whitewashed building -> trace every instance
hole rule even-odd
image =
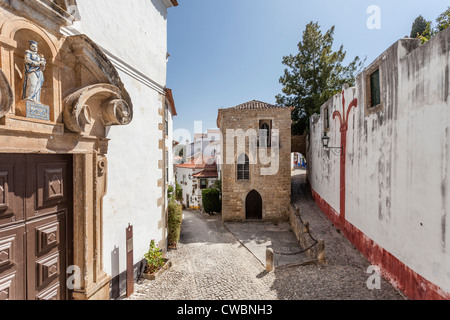
[[[219,129],[209,129],[204,133],[194,133],[193,142],[187,144],[187,160],[191,160],[197,158],[201,155],[204,157],[214,157],[220,155],[221,141],[221,133]]]
[[[219,129],[209,129],[204,133],[194,133],[192,142],[187,141],[185,146],[186,154],[184,163],[175,164],[175,180],[179,183],[183,190],[182,204],[187,208],[198,210],[202,208],[202,190],[213,186],[216,180],[220,179],[221,133]]]
[[[0,190],[10,190],[0,195],[0,299],[114,299],[125,292],[127,257],[132,254],[131,267],[135,276],[142,271],[144,254],[153,238],[161,248],[166,249],[166,189],[173,176],[170,153],[172,148],[172,118],[176,112],[171,92],[166,86],[168,54],[167,49],[167,21],[169,8],[178,5],[176,0],[43,0],[27,1],[0,1]],[[25,53],[31,40],[35,42],[46,62],[41,100],[33,103],[22,100],[22,84],[27,75],[24,71]],[[25,190],[32,190],[37,202],[27,202],[26,206],[19,205],[21,198],[25,199]],[[66,278],[75,273],[81,281],[73,288],[67,285]],[[126,239],[132,226],[132,243]],[[29,241],[36,241],[37,253],[31,247],[36,246]]]
[[[127,128],[109,128],[108,137],[110,141],[108,153],[109,176],[108,181],[108,191],[103,200],[104,235],[103,240],[104,255],[103,259],[105,269],[112,277],[113,297],[123,293],[126,268],[126,246],[125,229],[130,223],[133,227],[134,240],[133,246],[135,273],[141,272],[143,255],[148,249],[151,239],[155,239],[161,248],[166,248],[167,229],[165,224],[167,184],[173,180],[173,159],[170,155],[172,141],[173,117],[176,113],[171,90],[166,100],[166,81],[168,56],[167,45],[167,24],[168,8],[177,5],[177,1],[163,0],[135,0],[131,1],[109,0],[77,0],[78,11],[81,19],[63,30],[68,35],[85,34],[97,44],[116,67],[123,82],[129,93],[134,105],[134,119]]]
[[[296,152],[292,152],[291,155],[291,170],[300,169],[298,168],[305,169],[306,167],[306,158],[300,153]]]
[[[175,175],[177,183],[181,186],[183,195],[181,202],[185,208],[189,209],[198,210],[202,210],[202,190],[214,186],[215,181],[218,180],[218,174],[216,160],[214,157],[206,158],[199,157],[181,164],[175,165]]]
[[[328,217],[367,258],[374,265],[380,267],[381,273],[409,297],[415,299],[450,299],[450,180],[449,176],[450,156],[450,27],[423,44],[417,39],[401,39],[389,48],[357,76],[355,88],[344,87],[341,94],[337,94],[321,107],[320,115],[314,115],[310,120],[310,140],[307,158],[308,178],[316,202]]]

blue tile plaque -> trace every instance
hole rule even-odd
[[[50,121],[50,110],[49,106],[44,105],[37,103],[29,101],[26,101],[26,117],[29,118],[37,119],[41,120]]]

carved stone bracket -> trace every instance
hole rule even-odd
[[[63,117],[66,128],[75,133],[80,133],[84,132],[84,126],[92,123],[92,112],[87,102],[92,98],[96,97],[102,100],[100,119],[105,126],[116,125],[126,125],[130,123],[132,119],[132,109],[131,104],[122,98],[120,89],[113,85],[107,84],[95,84],[81,89],[68,96],[64,101],[64,106]]]
[[[97,163],[98,169],[97,167],[98,173],[98,175],[101,176],[105,175],[107,171],[107,158],[104,156],[99,156],[99,159]]]
[[[13,93],[10,85],[5,75],[1,69],[0,70],[0,119],[4,116],[10,111],[14,101]]]

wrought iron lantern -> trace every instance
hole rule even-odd
[[[322,143],[325,149],[329,148],[328,147],[329,142],[330,138],[330,137],[327,136],[327,132],[324,132],[324,136],[322,138]]]
[[[343,147],[342,146],[338,147],[335,147],[329,146],[329,143],[330,137],[327,136],[327,132],[324,132],[324,136],[320,139],[322,139],[322,143],[325,150],[332,150],[332,152],[335,153],[333,150],[333,149],[337,149],[337,152],[338,154],[341,150],[342,152]]]

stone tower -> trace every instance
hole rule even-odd
[[[255,100],[234,107],[219,110],[217,123],[223,136],[222,145],[222,215],[224,221],[236,221],[257,220],[278,222],[288,220],[288,211],[290,203],[291,187],[291,172],[290,168],[291,146],[291,108],[273,105]]]

